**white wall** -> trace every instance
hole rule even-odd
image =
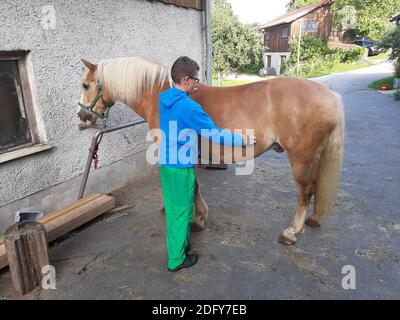
[[[1,0],[0,5],[0,51],[18,50],[31,50],[32,71],[35,77],[37,118],[41,129],[41,135],[53,148],[48,151],[0,164],[0,233],[13,222],[15,210],[22,206],[49,211],[75,200],[79,190],[80,176],[83,172],[88,150],[94,129],[78,131],[77,103],[80,98],[79,89],[82,67],[81,58],[96,61],[103,59],[127,56],[144,56],[169,67],[178,56],[187,55],[196,60],[204,69],[205,61],[205,53],[203,29],[203,13],[197,10],[182,8],[154,1],[138,0],[95,0],[46,1]],[[126,182],[127,178],[146,175],[152,173],[143,159],[147,144],[145,138],[147,131],[147,124],[136,128],[127,129],[107,135],[101,144],[99,154],[101,167],[112,176],[104,180],[101,176],[101,169],[93,178],[102,179],[101,191],[106,193]],[[110,125],[131,121],[137,116],[131,110],[120,104],[112,108],[110,115]],[[46,30],[43,26],[43,6],[53,4],[56,15],[55,29]],[[132,164],[132,171],[121,163],[126,160]],[[77,189],[66,193],[63,184],[69,181],[68,189]],[[93,192],[97,190],[93,179]],[[112,169],[104,169],[112,164]],[[70,181],[76,181],[72,186]]]
[[[278,75],[280,74],[281,60],[281,56],[285,56],[287,60],[288,59],[290,55],[290,52],[264,52],[263,54],[263,58],[264,68],[266,71],[267,67],[267,56],[270,55],[271,57],[271,68],[273,68],[277,76]]]

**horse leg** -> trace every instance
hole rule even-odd
[[[208,217],[208,207],[202,196],[200,192],[200,187],[197,179],[196,178],[195,191],[194,205],[195,209],[195,215],[192,222],[191,226],[191,230],[194,231],[200,231],[204,229],[205,222],[207,221]]]
[[[306,219],[305,224],[310,227],[315,228],[317,228],[321,226],[321,223],[319,221],[319,215],[315,214],[315,210],[314,212],[310,217]]]
[[[196,180],[194,201],[195,215],[191,224],[191,231],[202,231],[208,218],[208,207],[202,196],[200,192],[200,188],[197,179]],[[160,213],[165,216],[165,207],[160,208]]]
[[[313,161],[309,163],[292,162],[292,169],[296,186],[297,200],[296,211],[294,219],[287,229],[285,229],[278,239],[279,242],[288,245],[293,245],[297,242],[296,234],[303,231],[306,213],[310,203],[311,198],[315,191],[316,171],[317,161]]]

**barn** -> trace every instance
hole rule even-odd
[[[308,6],[289,12],[270,21],[260,27],[263,37],[264,50],[263,55],[264,68],[268,74],[279,75],[284,71],[284,63],[288,58],[290,54],[290,42],[299,38],[300,33],[305,34],[312,32],[318,37],[327,39],[336,46],[353,48],[352,46],[341,44],[349,41],[345,38],[345,28],[338,29],[334,27],[331,7],[334,2],[333,0],[324,0]]]

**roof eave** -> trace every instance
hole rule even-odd
[[[319,5],[309,11],[305,11],[302,15],[292,20],[291,20],[284,22],[279,22],[275,24],[269,25],[268,23],[263,26],[259,27],[260,30],[267,29],[278,26],[284,24],[290,24],[300,19],[306,15],[318,9],[327,5],[330,5],[335,1],[333,0],[330,1],[328,0],[327,1],[319,3]]]

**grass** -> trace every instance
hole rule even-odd
[[[341,63],[337,65],[335,65],[332,69],[332,73],[348,72],[349,71],[355,70],[366,67],[372,66],[374,64],[364,61],[358,61],[353,64],[354,63]]]
[[[331,74],[334,73],[340,73],[347,72],[367,67],[374,65],[372,63],[364,61],[356,61],[358,62],[350,63],[340,63],[335,65],[330,68],[328,68],[321,70],[316,70],[316,71],[306,75],[303,74],[302,77],[307,79],[309,78],[318,77]]]
[[[393,88],[394,76],[390,77],[389,77],[377,80],[378,81],[375,81],[368,86],[370,89],[379,90],[380,85],[384,84],[385,83],[389,85],[389,90],[392,90]]]
[[[375,56],[371,56],[367,58],[370,60],[383,60],[389,57],[391,53],[391,52],[389,49],[388,51],[381,53]]]

